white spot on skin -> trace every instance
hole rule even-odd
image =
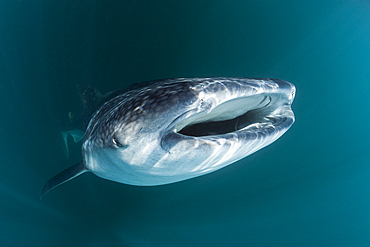
[[[139,111],[141,113],[145,113],[145,110],[141,107],[144,105],[142,105],[137,107],[133,110],[135,111]]]

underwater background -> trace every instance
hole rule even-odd
[[[197,246],[370,246],[370,106],[370,0],[313,0],[309,1],[273,0],[224,1],[220,0],[154,1],[132,0],[128,1],[76,0],[51,1],[41,0],[0,1],[0,98],[1,106],[0,137],[0,246]],[[244,159],[214,173],[174,184],[152,187],[137,187],[104,180],[89,172],[53,190],[40,201],[39,192],[44,183],[59,172],[81,160],[81,143],[70,145],[70,157],[66,157],[60,132],[68,128],[70,111],[77,116],[83,109],[75,86],[81,82],[88,82],[104,93],[141,81],[175,77],[206,77],[210,76],[245,77],[269,77],[283,79],[295,84],[297,91],[293,107],[297,121],[288,132],[271,145]]]

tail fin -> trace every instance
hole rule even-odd
[[[54,188],[88,171],[83,161],[80,161],[80,162],[69,168],[61,172],[49,180],[42,188],[40,194],[40,200],[42,199],[45,194]]]
[[[68,135],[71,135],[75,143],[77,143],[82,140],[84,136],[84,132],[80,130],[76,129],[72,130],[66,131],[61,131],[62,136],[64,141],[65,147],[65,152],[68,159],[69,155],[69,151],[68,144],[67,138],[68,140]]]

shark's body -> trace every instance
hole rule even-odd
[[[82,147],[83,161],[52,178],[42,189],[41,196],[56,186],[86,171],[90,171],[103,178],[127,184],[146,186],[167,184],[195,177],[215,171],[245,157],[270,144],[287,131],[294,122],[294,115],[290,107],[295,95],[295,88],[290,82],[274,79],[222,78],[177,78],[137,84],[128,90],[122,90],[111,93],[105,102],[93,113],[84,135]]]

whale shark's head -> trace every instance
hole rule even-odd
[[[214,171],[245,157],[273,142],[289,129],[294,121],[294,115],[290,107],[295,95],[295,87],[290,83],[282,80],[272,79],[226,78],[178,78],[151,82],[142,87],[123,93],[109,100],[94,113],[88,126],[84,138],[82,147],[84,163],[87,169],[99,176],[111,180],[123,183],[137,185],[157,185],[170,183],[194,177]]]

